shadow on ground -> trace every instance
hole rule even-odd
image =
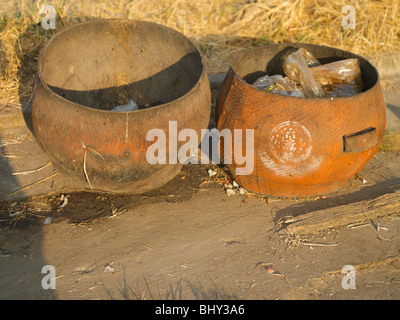
[[[400,189],[400,177],[398,177],[371,185],[365,186],[360,190],[341,195],[327,197],[312,201],[307,201],[292,205],[276,211],[275,221],[277,221],[283,217],[288,216],[296,217],[306,213],[323,210],[330,208],[337,207],[367,200],[373,200],[383,195],[392,193]]]

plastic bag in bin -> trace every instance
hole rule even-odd
[[[361,72],[358,60],[356,59],[346,59],[344,60],[337,61],[316,67],[310,69],[316,81],[321,84],[324,91],[327,97],[348,97],[363,92],[363,84],[361,78]]]
[[[341,60],[311,68],[311,72],[317,82],[322,85],[327,85],[335,83],[349,83],[355,81],[361,84],[361,73],[358,61],[357,59],[344,59],[346,60]]]
[[[300,55],[304,58],[306,63],[307,63],[307,66],[311,68],[312,67],[316,67],[321,65],[319,61],[308,51],[305,49],[301,48],[298,50]]]
[[[306,97],[300,85],[287,77],[283,77],[280,75],[274,75],[270,76],[266,75],[257,79],[252,85],[257,88],[272,92],[277,93],[283,94],[289,96],[302,97]]]
[[[307,61],[311,54],[303,48],[301,48],[288,56],[285,60],[283,64],[283,69],[286,75],[291,79],[296,82],[300,83],[305,93],[306,97],[324,97],[325,95],[322,89],[320,84],[316,82],[310,69]]]
[[[303,48],[302,48],[287,56],[283,64],[283,68],[287,78],[280,75],[264,76],[256,80],[253,84],[253,86],[272,92],[290,96],[303,97],[327,97],[331,98],[340,97],[347,97],[363,92],[363,86],[359,63],[357,59],[345,59],[322,65],[319,62],[310,52]]]
[[[362,91],[361,87],[357,83],[353,81],[354,82],[346,83],[335,83],[323,86],[322,87],[326,95],[326,97],[330,97],[334,98],[339,97],[347,97],[361,93]]]

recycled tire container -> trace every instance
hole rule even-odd
[[[246,129],[254,130],[254,148],[250,148],[252,154],[246,156],[253,161],[253,171],[238,175],[236,169],[245,166],[236,161],[234,156],[230,155],[231,163],[225,163],[224,142],[221,138],[221,158],[233,179],[241,186],[255,193],[283,197],[299,197],[316,196],[331,193],[345,185],[351,177],[364,167],[377,151],[384,134],[386,117],[385,104],[377,70],[364,58],[350,52],[319,45],[299,43],[284,43],[271,45],[250,50],[241,54],[233,61],[220,90],[216,107],[217,131],[241,129],[244,133]],[[265,74],[284,74],[282,66],[286,51],[301,48],[309,51],[323,64],[349,58],[357,58],[359,62],[364,86],[363,92],[349,97],[327,98],[304,98],[288,96],[259,89],[251,85],[257,78]],[[234,149],[234,153],[241,152],[246,155],[244,142],[241,150]]]
[[[201,54],[190,40],[182,34],[170,28],[151,22],[117,19],[106,19],[81,23],[67,28],[54,35],[44,46],[39,56],[35,86],[32,98],[32,120],[34,134],[38,142],[59,172],[69,179],[75,188],[102,192],[136,194],[157,188],[174,178],[183,165],[175,158],[170,161],[170,144],[176,143],[175,132],[188,128],[195,130],[200,137],[200,131],[208,127],[211,103],[210,87]],[[148,139],[147,134],[151,129],[159,129],[166,135],[166,162],[149,163],[146,154],[149,147],[156,142],[158,138]],[[126,102],[129,97],[143,109],[127,112],[109,111],[114,107]],[[184,142],[178,141],[176,146],[178,150]],[[125,102],[120,99],[125,94]],[[171,127],[170,122],[177,124]]]

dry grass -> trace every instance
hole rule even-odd
[[[386,151],[399,152],[400,150],[400,132],[396,131],[386,131],[384,135],[380,146],[380,150],[382,151]]]
[[[345,0],[324,1],[320,0],[299,0],[287,1],[201,0],[197,1],[181,0],[138,0],[134,1],[122,0],[114,1],[98,0],[90,1],[86,0],[54,1],[11,0],[12,8],[0,14],[0,108],[28,102],[32,92],[38,52],[43,45],[55,31],[42,29],[40,23],[45,14],[40,14],[40,9],[46,4],[51,4],[56,8],[57,14],[56,31],[79,22],[99,18],[130,18],[157,22],[173,28],[192,38],[205,56],[207,70],[211,73],[226,71],[231,61],[239,52],[257,46],[280,42],[307,42],[333,46],[351,51],[355,53],[373,56],[383,52],[393,52],[400,45],[400,13],[398,0],[364,1],[351,1],[356,11],[356,30],[342,30],[341,22],[344,15],[341,11],[343,6],[349,3]]]

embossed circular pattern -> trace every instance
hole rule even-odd
[[[306,127],[294,121],[287,121],[278,125],[272,130],[269,144],[271,152],[276,158],[278,160],[283,163],[303,161],[309,157],[312,147],[312,139],[310,133]]]

